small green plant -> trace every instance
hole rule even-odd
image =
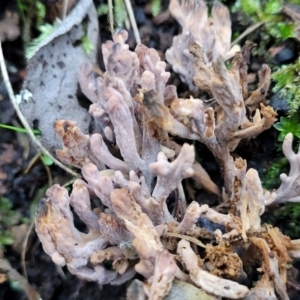
[[[92,51],[94,48],[93,44],[92,44],[87,35],[85,35],[81,38],[82,46],[86,54],[89,55]]]
[[[40,43],[52,33],[58,25],[58,21],[53,24],[54,25],[46,23],[42,25],[41,24],[38,28],[40,32],[40,35],[36,38],[31,41],[26,48],[25,53],[26,58],[29,59],[32,57]]]
[[[279,209],[273,210],[268,220],[272,225],[280,228],[285,235],[289,236],[293,239],[300,239],[300,203],[287,203]],[[272,163],[267,170],[266,170],[260,175],[263,187],[268,190],[271,190],[279,187],[281,181],[279,176],[283,173],[288,173],[289,169],[289,164],[286,158],[284,157]]]
[[[157,16],[160,13],[162,9],[161,4],[161,0],[151,0],[151,12],[153,16]]]
[[[36,24],[37,26],[41,25],[44,21],[46,13],[46,10],[45,5],[42,1],[34,0],[16,0],[17,4],[22,20],[25,24],[28,20],[28,15],[32,15],[32,11],[29,10],[33,7],[35,7],[34,11],[36,18]]]
[[[290,117],[282,117],[280,118],[280,122],[277,122],[274,126],[280,133],[278,139],[278,141],[283,141],[285,137],[288,133],[292,133],[294,137],[296,137],[300,139],[300,129],[299,116],[300,115],[296,114]]]
[[[88,37],[88,25],[86,21],[83,21],[82,24],[83,29],[84,33],[84,34],[81,39],[81,45],[86,54],[88,55],[94,50],[94,46],[93,45]]]
[[[263,22],[266,29],[269,34],[277,39],[285,39],[297,36],[296,35],[295,30],[295,24],[291,21],[287,21],[281,11],[285,0],[266,0],[268,1],[260,0],[237,0],[232,8],[233,12],[241,11],[248,16],[250,20],[254,23]]]
[[[273,89],[273,92],[281,91],[281,96],[285,98],[289,104],[289,115],[291,116],[296,113],[299,109],[300,105],[300,57],[294,64],[284,65],[279,69],[272,75],[272,79],[276,82],[276,84]]]
[[[97,10],[98,16],[107,15],[108,15],[109,11],[109,6],[107,5],[109,4],[104,3],[100,4],[97,8]]]
[[[45,4],[39,1],[37,1],[36,4],[37,20],[37,26],[39,26],[43,24],[46,16],[46,9]]]
[[[41,1],[35,0],[17,0],[17,4],[23,25],[22,28],[23,28],[22,37],[24,43],[26,48],[31,42],[32,38],[32,29],[34,28],[38,28],[44,23],[46,12],[45,4]]]
[[[53,165],[54,162],[53,161],[50,157],[46,155],[42,155],[41,158],[43,162],[44,165],[49,166]]]

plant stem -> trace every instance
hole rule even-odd
[[[12,126],[4,124],[1,124],[0,122],[0,127],[3,128],[19,132],[24,133],[28,133],[28,131],[24,128]],[[41,134],[41,131],[39,130],[34,130],[36,129],[32,130],[34,134]]]
[[[128,13],[129,17],[133,30],[136,41],[138,45],[141,44],[141,40],[137,26],[137,25],[133,11],[130,0],[124,0]]]
[[[109,22],[111,34],[113,36],[115,32],[114,29],[114,20],[113,9],[113,5],[112,0],[108,0],[109,14]]]
[[[237,39],[236,39],[231,43],[231,47],[238,43],[238,42],[251,33],[264,24],[266,22],[258,22],[254,24],[246,29],[243,33],[239,35]]]

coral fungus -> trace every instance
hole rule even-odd
[[[63,149],[56,152],[60,160],[81,169],[84,180],[77,179],[70,194],[66,189],[56,184],[47,191],[47,198],[40,201],[37,207],[36,230],[46,252],[58,265],[67,265],[70,271],[83,279],[104,284],[121,284],[139,273],[145,278],[145,282],[134,280],[128,291],[128,299],[162,299],[172,290],[172,282],[180,281],[190,283],[203,290],[210,299],[217,297],[254,299],[255,294],[260,299],[270,299],[276,295],[283,299],[288,299],[286,288],[287,263],[299,255],[298,244],[268,225],[261,226],[261,217],[266,205],[287,201],[299,201],[299,155],[292,152],[292,136],[288,134],[283,145],[284,153],[292,166],[289,175],[281,175],[282,185],[278,190],[270,193],[262,188],[257,171],[247,167],[246,161],[241,158],[233,159],[230,153],[236,148],[241,140],[255,137],[275,123],[276,113],[272,108],[263,104],[270,81],[270,68],[265,64],[259,73],[260,79],[257,89],[249,95],[245,80],[247,73],[247,60],[254,45],[247,43],[241,52],[235,53],[230,71],[225,67],[224,56],[229,50],[230,36],[230,25],[228,11],[219,3],[215,4],[212,11],[212,20],[208,19],[206,6],[202,1],[192,14],[191,21],[202,19],[197,28],[203,36],[193,37],[194,24],[184,24],[186,6],[179,14],[177,0],[171,0],[171,11],[183,26],[183,36],[187,44],[174,40],[173,48],[167,56],[175,71],[181,72],[182,68],[176,67],[171,58],[171,53],[175,57],[178,51],[188,59],[185,69],[188,74],[181,74],[189,85],[209,92],[215,99],[214,105],[207,106],[201,99],[182,99],[177,96],[175,87],[166,85],[170,75],[155,50],[139,44],[133,52],[126,43],[128,33],[122,30],[114,35],[113,40],[102,45],[103,54],[106,71],[102,77],[95,78],[91,64],[82,65],[79,77],[81,89],[92,102],[90,112],[101,130],[91,136],[83,134],[73,121],[58,120],[53,127],[63,142]],[[222,194],[195,159],[194,146],[188,144],[189,140],[197,140],[207,145],[221,165],[225,188]],[[222,210],[193,202],[187,205],[181,181],[190,176],[220,198]],[[247,268],[251,268],[251,258],[260,269],[260,276],[255,287],[246,287]],[[84,233],[75,228],[71,207],[88,228],[88,233]],[[174,211],[167,203],[168,196],[177,189],[178,194]],[[90,198],[99,198],[102,204],[100,208],[92,209]],[[179,145],[173,136],[184,138],[186,142]],[[202,43],[210,32],[214,32],[207,44]],[[139,297],[132,298],[133,288],[139,291]],[[107,261],[112,262],[110,270],[104,266]],[[224,26],[219,24],[224,19],[228,20]],[[205,234],[204,230],[210,230],[210,235]],[[201,218],[204,225],[198,225]]]

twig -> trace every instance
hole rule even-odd
[[[67,12],[68,2],[68,0],[64,0],[63,3],[62,16],[62,20],[64,20],[66,16]]]
[[[125,13],[125,15],[124,24],[125,28],[127,31],[131,30],[131,26],[128,14],[127,10]]]
[[[52,175],[50,169],[47,164],[43,161],[42,156],[41,154],[39,157],[44,166],[45,170],[47,174],[48,180],[48,185],[50,188],[53,184]]]
[[[181,213],[181,217],[183,217],[184,216],[186,212],[187,204],[185,194],[183,187],[182,182],[181,182],[178,187],[178,200],[180,203]]]
[[[24,238],[24,240],[22,244],[21,255],[21,259],[22,271],[25,278],[28,279],[27,274],[25,259],[26,255],[26,250],[29,237],[35,223],[35,220],[34,217],[28,229]]]
[[[30,6],[26,8],[26,19],[25,17],[23,9],[22,8],[23,26],[24,26],[23,29],[22,38],[25,45],[28,45],[31,39],[31,34],[32,20],[34,19],[34,15],[36,6],[36,0],[32,1],[31,0],[29,5],[29,1],[27,5]],[[17,6],[20,7],[21,4]]]
[[[74,183],[77,178],[74,178],[65,183],[62,187],[66,187]]]
[[[108,0],[109,16],[109,22],[111,34],[113,36],[115,32],[114,29],[114,20],[113,9],[113,5],[112,0]]]
[[[130,0],[124,0],[128,13],[129,17],[133,30],[133,31],[137,44],[141,44],[141,40],[137,26],[137,25],[133,11],[132,6]]]
[[[51,158],[52,161],[58,166],[64,170],[68,173],[75,177],[80,177],[80,175],[73,171],[69,168],[64,165],[59,161],[53,157],[49,151],[45,148],[35,136],[31,128],[22,113],[15,98],[11,84],[8,75],[4,59],[2,48],[2,43],[0,40],[0,65],[4,83],[8,93],[9,97],[14,108],[22,124],[27,131],[32,141],[41,151],[44,155],[46,155]]]
[[[13,268],[11,266],[8,261],[6,261],[2,259],[0,259],[0,273],[5,274],[8,276],[9,280],[13,281],[17,281],[26,294],[29,300],[38,300],[42,299],[41,297],[35,289],[35,288],[31,286],[25,278],[18,272]]]
[[[65,281],[67,279],[65,274],[61,266],[60,266],[56,264],[55,263],[56,270],[63,281]]]
[[[21,254],[21,261],[22,271],[25,278],[28,279],[27,276],[26,264],[25,262],[26,256],[26,252],[28,240],[35,223],[35,216],[32,209],[32,206],[36,206],[36,202],[41,198],[41,196],[45,194],[47,188],[48,188],[53,185],[51,173],[48,167],[44,163],[48,177],[48,184],[38,191],[33,200],[31,204],[31,207],[30,212],[31,210],[30,216],[32,220],[24,238],[22,245]],[[37,159],[41,159],[40,153],[37,157]]]
[[[249,27],[236,39],[231,43],[231,46],[234,46],[236,44],[242,39],[251,33],[264,24],[264,22],[260,22],[256,23]]]
[[[23,174],[27,174],[33,166],[39,159],[41,155],[40,153],[36,153],[36,154],[29,162],[26,168],[23,172]]]

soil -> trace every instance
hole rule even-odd
[[[116,286],[107,285],[100,287],[95,283],[83,282],[68,272],[66,268],[59,269],[43,250],[34,230],[30,230],[30,224],[34,217],[34,207],[37,200],[43,196],[49,180],[47,170],[41,160],[37,159],[33,165],[29,166],[36,153],[25,134],[15,132],[11,130],[0,128],[0,195],[9,200],[12,206],[12,210],[17,221],[7,229],[13,233],[14,244],[3,247],[1,257],[8,260],[13,269],[24,275],[21,255],[24,236],[29,235],[24,263],[27,271],[28,281],[37,291],[43,300],[86,299],[126,299],[126,292],[127,284]],[[150,1],[144,0],[137,0],[132,2],[142,41],[146,46],[156,48],[163,59],[165,50],[171,46],[173,36],[180,32],[179,26],[173,18],[165,12],[169,1],[162,1],[163,13],[154,19],[150,12]],[[277,138],[278,134],[274,129],[270,129],[254,140],[238,147],[237,154],[248,160],[248,166],[256,168],[261,173],[276,159],[282,157],[281,151],[278,151]],[[24,56],[24,46],[20,35],[18,38],[12,41],[5,41],[2,46],[11,82],[16,94],[20,91],[26,71],[26,60]],[[299,46],[295,40],[287,41],[293,47],[287,47],[286,43],[282,43],[283,52],[291,48],[293,53],[282,53],[275,58],[270,56],[267,48],[265,56],[255,56],[251,57],[250,73],[256,72],[262,64],[268,62],[274,65],[286,62],[286,54],[289,62],[295,60],[298,55]],[[12,108],[5,89],[4,83],[0,80],[0,123],[20,127],[20,123]],[[220,171],[213,157],[203,145],[197,144],[198,155],[202,157],[203,165],[214,181],[221,185]],[[6,280],[0,286],[0,299],[29,299],[15,280]],[[53,181],[63,184],[71,178],[55,166],[48,167]],[[17,5],[12,1],[2,1],[0,9],[0,21],[5,19],[4,11],[17,12]],[[187,86],[181,82],[177,75],[173,73],[169,82],[178,86],[179,94],[185,96],[189,94]],[[238,20],[238,14],[233,14],[233,32],[242,32],[245,28]],[[203,191],[199,191],[195,199],[206,199],[207,203],[214,203],[215,199]],[[101,26],[101,43],[111,38],[106,26]],[[259,31],[248,36],[253,41],[260,44]],[[292,299],[300,299],[300,294],[291,287],[290,295]],[[132,32],[129,32],[129,46],[134,49],[134,38]],[[107,24],[107,16],[103,16],[99,18],[100,24]],[[99,66],[103,70],[103,64],[99,54]],[[21,33],[24,28],[24,24],[20,22],[19,27]],[[267,98],[275,100],[271,92]],[[296,270],[300,270],[299,263],[295,263]],[[95,1],[96,6],[106,1]],[[298,272],[293,277],[298,282]],[[37,33],[34,27],[31,32]],[[268,45],[269,49],[274,45]],[[167,67],[171,72],[171,66]],[[284,114],[284,110],[278,113]]]

